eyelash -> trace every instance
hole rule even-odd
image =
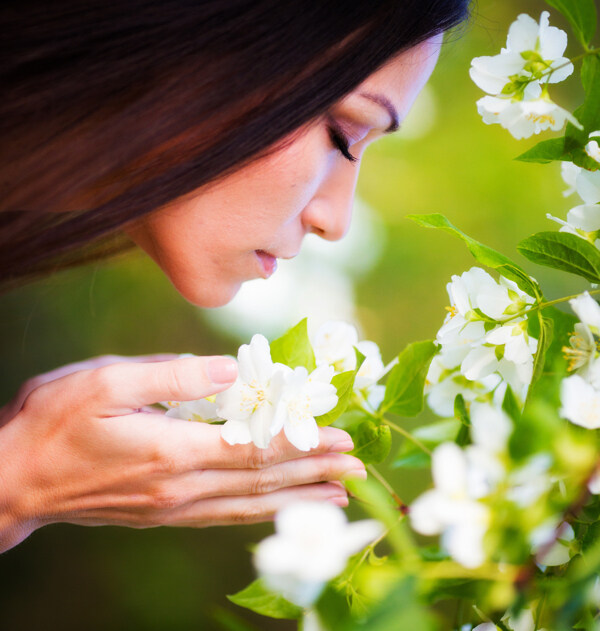
[[[330,122],[328,126],[328,130],[331,141],[335,148],[338,149],[344,158],[351,162],[356,162],[357,158],[350,153],[348,140],[339,127],[332,122]]]

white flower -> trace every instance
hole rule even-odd
[[[502,409],[489,404],[475,402],[471,404],[470,412],[471,426],[471,436],[474,444],[479,446],[491,453],[495,454],[504,451],[513,427],[512,421]]]
[[[277,404],[271,431],[274,436],[283,428],[285,434],[290,443],[300,450],[307,451],[317,446],[319,441],[318,428],[315,417],[326,413],[335,407],[338,401],[335,387],[330,383],[334,373],[333,367],[324,365],[316,369],[309,375],[305,368],[299,367],[284,372],[284,380],[280,398]]]
[[[324,364],[333,366],[337,372],[342,372],[355,369],[356,359],[354,348],[358,342],[358,334],[355,327],[345,322],[339,321],[329,321],[322,325],[312,337],[311,341],[314,351],[317,365],[322,365]]]
[[[273,420],[282,392],[285,367],[279,364],[274,364],[271,359],[269,343],[262,335],[254,335],[249,345],[242,345],[238,352],[238,377],[233,386],[216,396],[217,414],[227,421],[222,427],[222,438],[230,444],[246,444],[250,442],[261,448],[267,448],[273,435]]]
[[[545,629],[537,629],[532,609],[526,608],[521,611],[518,615],[509,614],[507,613],[502,619],[509,628],[513,631],[539,631],[545,631]]]
[[[507,362],[511,362],[515,365],[521,381],[528,384],[531,380],[533,367],[533,355],[537,348],[537,340],[528,336],[526,329],[528,323],[524,320],[515,320],[505,325],[497,327],[488,332],[482,340],[481,345],[470,351],[461,364],[461,371],[467,379],[478,380],[491,374],[500,368],[500,362],[502,358]],[[498,347],[502,347],[499,352]]]
[[[588,482],[588,489],[590,493],[596,495],[600,494],[600,471],[596,470]]]
[[[590,295],[586,290],[584,293],[569,301],[569,303],[583,324],[587,325],[595,334],[600,334],[600,306]]]
[[[409,512],[413,528],[418,532],[425,535],[442,534],[441,543],[455,560],[466,567],[476,567],[482,564],[485,559],[483,540],[490,519],[489,508],[472,498],[469,487],[470,482],[469,465],[465,454],[455,443],[444,443],[436,448],[432,455],[432,468],[434,489],[427,491],[415,500]]]
[[[596,162],[600,163],[600,147],[597,140],[590,140],[585,146],[585,151],[589,157],[596,161]],[[600,131],[597,131],[590,133],[589,138],[600,137]]]
[[[494,624],[491,622],[486,622],[474,627],[472,631],[498,631],[498,627]]]
[[[525,508],[531,505],[544,493],[550,488],[552,482],[548,473],[552,461],[550,456],[542,453],[534,456],[523,466],[512,472],[509,478],[509,489],[506,497],[521,507]]]
[[[577,192],[586,204],[596,204],[600,202],[600,170],[593,171],[589,171],[585,169],[581,169],[576,181]]]
[[[527,100],[513,100],[509,98],[501,98],[493,96],[486,96],[477,101],[477,107],[484,123],[489,124],[499,124],[510,132],[515,139],[523,139],[550,129],[554,131],[561,130],[567,120],[580,129],[580,124],[571,113],[557,105],[546,96],[542,95],[538,98]]]
[[[461,394],[467,403],[485,397],[498,386],[501,380],[499,375],[493,374],[478,381],[469,381],[457,370],[458,366],[449,366],[445,364],[445,358],[443,352],[434,357],[429,369],[426,382],[427,403],[434,413],[442,417],[450,417],[454,415],[454,401],[457,395]]]
[[[355,382],[355,389],[362,390],[373,385],[383,376],[385,369],[379,347],[374,342],[365,340],[359,342],[356,327],[341,321],[329,321],[322,325],[311,338],[317,366],[326,365],[333,366],[337,373],[356,369],[356,360],[355,347],[365,358],[357,374]]]
[[[190,421],[205,422],[210,422],[221,419],[217,413],[217,407],[215,403],[207,399],[201,399],[187,402],[168,401],[164,404],[169,408],[165,414],[168,417],[176,418]]]
[[[523,88],[527,89],[527,82],[535,80],[541,82],[555,83],[565,80],[573,71],[573,65],[563,56],[567,43],[567,34],[558,28],[549,26],[549,13],[545,11],[541,15],[539,25],[532,17],[522,13],[509,28],[506,46],[499,55],[491,57],[480,57],[473,59],[470,74],[471,78],[482,90],[492,95],[513,95]]]
[[[535,302],[533,298],[518,288],[514,282],[502,277],[497,281],[489,274],[481,268],[474,267],[459,276],[453,274],[451,282],[447,284],[447,289],[451,302],[450,317],[456,313],[464,317],[466,321],[476,320],[481,317],[475,311],[480,310],[485,316],[498,321],[512,316]]]
[[[572,375],[562,380],[561,385],[561,404],[560,415],[577,425],[590,429],[596,429],[600,428],[600,392],[594,386],[579,375]]]
[[[565,183],[569,187],[562,193],[565,198],[576,192],[576,184],[577,178],[581,170],[581,168],[571,162],[563,161],[561,163],[561,175]]]
[[[532,552],[536,555],[536,559],[539,564],[545,566],[553,566],[562,565],[569,562],[571,557],[570,544],[573,540],[575,536],[572,526],[566,522],[559,526],[555,520],[551,520],[536,528],[530,535],[530,539],[532,548]],[[559,533],[558,539],[556,537],[557,529]]]
[[[589,241],[597,247],[600,247],[600,240],[597,236],[597,233],[600,229],[600,205],[596,204],[584,204],[572,208],[567,214],[567,220],[564,221],[549,214],[545,215],[550,219],[562,225],[559,232],[566,232],[577,236]]]
[[[574,332],[569,339],[570,346],[563,347],[563,353],[568,362],[568,369],[570,372],[580,370],[585,376],[596,356],[597,348],[594,337],[589,327],[583,323],[576,323]]]
[[[380,522],[370,520],[348,523],[343,511],[334,505],[324,502],[299,502],[282,509],[277,515],[275,521],[276,533],[262,541],[257,547],[254,559],[257,570],[264,579],[268,587],[303,608],[311,605],[319,596],[326,582],[338,575],[344,570],[349,557],[377,538],[383,532]]]

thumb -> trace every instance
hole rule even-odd
[[[125,414],[144,406],[167,400],[187,401],[203,398],[226,389],[234,382],[237,376],[237,364],[235,360],[219,356],[189,357],[167,361],[136,363],[115,363],[90,372],[93,408],[102,414],[111,415]]]

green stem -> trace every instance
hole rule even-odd
[[[537,310],[542,310],[547,307],[562,303],[576,298],[581,295],[582,291],[580,293],[545,302],[539,303],[530,308],[531,309],[524,310],[505,320],[501,322],[503,323],[508,322],[517,318],[525,316],[530,313]],[[589,294],[596,294],[600,293],[600,289],[587,290]]]
[[[369,553],[374,550],[377,545],[390,533],[390,529],[386,529],[381,535],[365,548],[361,557],[357,562],[348,576],[345,580],[350,583],[358,569],[366,559]]]
[[[424,445],[420,440],[416,438],[409,432],[403,428],[388,420],[389,419],[382,418],[382,421],[386,424],[392,429],[403,436],[403,437],[412,442],[424,452],[429,455],[431,455],[431,450]]]
[[[600,53],[600,48],[596,48],[594,49],[586,49],[586,52],[574,57],[568,61],[555,68],[551,68],[541,74],[540,76],[543,77],[547,75],[551,75],[555,71],[567,66],[572,63],[585,59],[586,57]]]
[[[381,484],[394,500],[400,509],[403,514],[405,514],[408,507],[398,495],[393,488],[385,478],[377,471],[373,465],[367,465],[366,467],[367,471],[377,479],[380,484]]]

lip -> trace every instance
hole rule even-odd
[[[262,271],[261,276],[266,279],[270,277],[276,271],[277,267],[277,258],[271,254],[262,250],[255,250],[255,254],[260,265]]]

